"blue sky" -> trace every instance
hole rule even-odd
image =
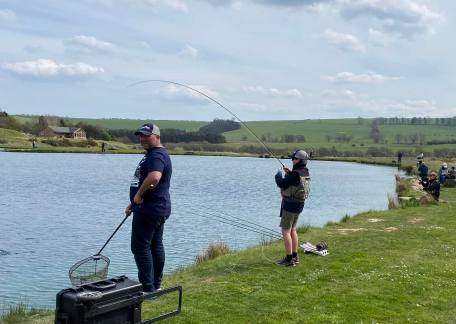
[[[203,97],[179,87],[157,83],[148,83],[132,87],[127,85],[145,79],[165,79],[192,86],[223,103],[244,120],[270,120],[394,116],[404,117],[417,116],[443,117],[456,115],[456,94],[455,90],[456,66],[454,62],[456,2],[447,0],[243,0],[82,0],[78,1],[38,0],[30,1],[0,0],[0,109],[13,114],[39,114],[78,117],[207,120],[232,117]]]

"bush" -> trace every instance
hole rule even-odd
[[[211,260],[223,255],[230,253],[231,251],[229,247],[226,243],[222,242],[217,242],[219,243],[210,243],[204,255],[198,255],[196,258],[196,263],[200,263],[207,260]]]
[[[79,141],[71,140],[66,138],[60,139],[62,138],[47,138],[49,139],[44,139],[40,142],[56,147],[89,147],[98,146],[97,142],[92,139],[91,139],[84,141]]]
[[[99,145],[98,144],[94,139],[90,138],[87,141],[87,146],[91,147],[95,147]]]

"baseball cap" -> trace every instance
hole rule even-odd
[[[293,159],[297,159],[305,161],[309,158],[308,153],[303,150],[297,150],[295,151],[288,156]]]
[[[143,124],[138,130],[136,130],[134,134],[137,135],[143,134],[144,135],[149,136],[153,134],[160,136],[160,131],[158,127],[154,124],[146,123],[147,124]]]

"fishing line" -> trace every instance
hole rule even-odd
[[[221,216],[217,214],[205,211],[206,212],[197,211],[192,207],[191,214],[206,218],[210,216],[217,218],[220,222],[226,224],[230,225],[247,230],[266,236],[276,239],[282,239],[281,234],[273,230],[255,223],[245,220],[239,219],[242,221],[237,221],[235,216],[225,215],[228,217]]]
[[[273,230],[269,228],[255,223],[229,214],[221,212],[217,212],[222,214],[226,217],[232,218],[233,220],[231,221],[235,222],[243,224],[243,225],[251,227],[261,231],[266,235],[268,235],[272,237],[280,238],[281,240],[282,236],[282,235],[274,230]],[[213,214],[211,213],[206,211],[207,214],[215,216],[217,214]],[[224,217],[222,216],[221,216],[217,215],[219,217]],[[241,223],[244,222],[246,223]]]
[[[156,79],[152,79],[150,80],[145,80],[136,82],[129,85],[125,88],[128,88],[142,84],[153,82],[157,82],[171,84],[183,87],[190,90],[195,92],[205,97],[215,103],[233,116],[261,143],[266,150],[273,158],[277,159],[280,164],[284,167],[286,166],[282,162],[266,145],[250,128],[246,123],[241,120],[238,116],[225,106],[218,101],[201,91],[194,88],[181,83],[176,82],[172,81]]]

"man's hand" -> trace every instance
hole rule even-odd
[[[290,173],[291,171],[291,169],[286,166],[284,166],[283,169],[286,173]]]
[[[139,205],[140,204],[145,200],[137,193],[137,195],[136,193],[133,199],[134,203]]]
[[[125,215],[127,216],[130,216],[132,212],[132,205],[131,203],[126,207],[125,211]]]

